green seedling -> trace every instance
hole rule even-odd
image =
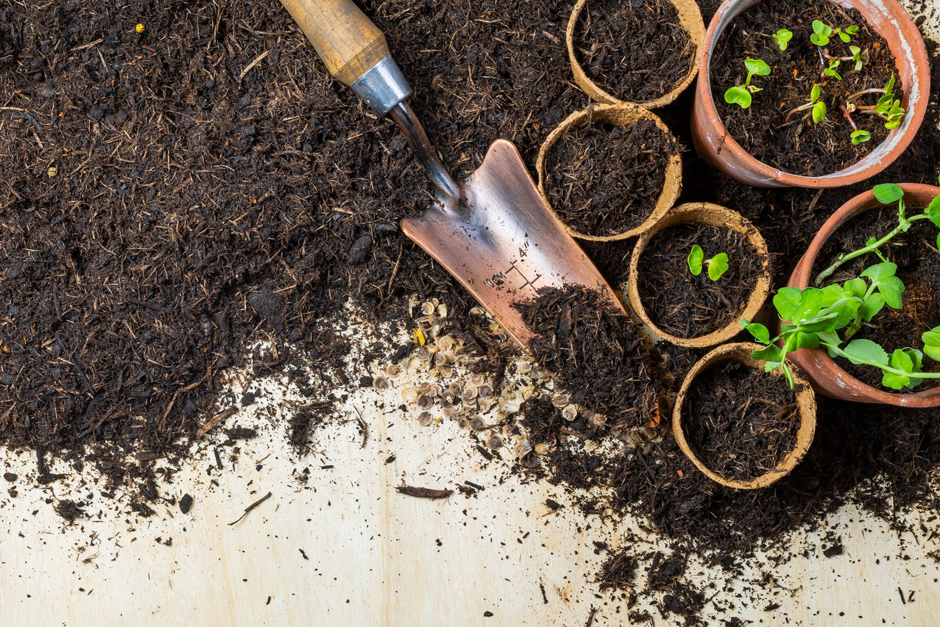
[[[819,20],[814,20],[812,24],[813,32],[810,37],[812,43],[818,46],[825,46],[829,44],[833,29],[829,26]]]
[[[710,259],[706,260],[704,256],[704,250],[698,245],[694,245],[689,255],[687,260],[690,271],[693,275],[698,276],[702,273],[703,266],[707,266],[709,278],[714,282],[718,281],[729,268],[729,256],[725,253],[721,253]]]
[[[725,101],[730,104],[736,104],[745,109],[749,108],[752,103],[752,94],[759,92],[762,89],[750,84],[753,76],[766,76],[770,74],[771,70],[770,66],[760,59],[756,59],[746,58],[745,65],[748,71],[746,82],[742,85],[734,86],[728,89],[724,95]]]
[[[909,229],[914,220],[929,219],[940,229],[940,195],[931,202],[923,214],[907,217],[901,188],[893,183],[874,187],[873,192],[879,202],[886,205],[898,203],[898,226],[887,235],[879,239],[872,237],[864,248],[839,256],[835,263],[817,276],[815,282],[817,286],[843,263],[867,253],[874,253],[882,261],[867,268],[857,277],[840,284],[800,289],[792,287],[782,288],[772,300],[781,319],[789,321],[781,325],[781,333],[773,339],[765,326],[742,320],[741,324],[764,348],[752,353],[752,357],[765,361],[765,370],[770,371],[780,368],[792,387],[795,381],[786,361],[787,354],[794,350],[824,347],[832,357],[841,356],[856,364],[879,368],[882,372],[882,384],[891,389],[914,388],[927,379],[940,379],[940,372],[923,372],[923,356],[940,361],[940,326],[922,334],[923,351],[913,348],[898,349],[889,354],[883,347],[868,339],[851,340],[862,324],[871,320],[886,307],[902,309],[902,296],[906,288],[902,280],[896,276],[897,266],[885,259],[879,248],[899,233]]]
[[[881,89],[874,88],[861,91],[849,96],[844,108],[845,116],[857,131],[857,127],[850,114],[857,113],[875,115],[885,120],[885,128],[889,130],[896,128],[902,123],[906,113],[905,109],[901,106],[901,101],[895,98],[895,77],[893,73],[885,87]],[[859,105],[856,101],[863,96],[872,93],[881,94],[876,105],[867,106]]]
[[[795,108],[788,113],[785,119],[784,124],[788,123],[793,115],[798,112],[811,110],[811,114],[814,124],[818,124],[825,119],[827,112],[827,108],[825,102],[821,100],[821,88],[818,84],[814,84],[811,93],[809,102]]]
[[[865,142],[870,141],[872,135],[867,131],[856,128],[851,134],[851,140],[853,145],[858,145]]]
[[[770,36],[779,47],[781,51],[786,51],[789,43],[792,40],[793,34],[789,29],[781,29]]]
[[[841,65],[841,60],[838,58],[831,58],[827,67],[822,70],[822,75],[835,78],[840,81],[842,80],[842,77],[836,69]]]

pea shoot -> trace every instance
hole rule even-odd
[[[867,365],[882,370],[882,386],[892,389],[914,388],[929,379],[940,379],[940,372],[923,372],[924,356],[940,362],[940,325],[921,335],[924,350],[908,347],[889,352],[872,340],[858,339],[850,341],[864,322],[869,322],[886,307],[897,310],[903,307],[902,295],[907,288],[897,274],[897,265],[887,260],[879,249],[899,233],[908,230],[915,220],[929,219],[940,229],[940,196],[934,198],[922,214],[907,217],[902,188],[894,184],[883,184],[872,189],[876,199],[884,205],[898,204],[898,226],[882,238],[871,237],[864,248],[839,255],[835,263],[815,277],[814,286],[804,288],[782,287],[772,301],[780,318],[785,321],[778,336],[771,339],[769,330],[763,325],[741,320],[740,325],[765,347],[752,353],[753,358],[763,360],[767,371],[781,369],[790,385],[794,387],[794,379],[786,360],[787,354],[793,350],[825,348],[831,357],[841,356],[857,365]],[[870,253],[878,257],[880,262],[866,268],[859,275],[844,282],[819,287],[835,270],[848,261]]]
[[[691,273],[695,276],[700,276],[705,265],[708,269],[708,276],[712,282],[717,282],[725,273],[729,268],[729,256],[725,253],[721,253],[706,261],[702,247],[698,245],[694,245],[688,257],[687,263]]]
[[[821,98],[822,92],[819,84],[814,84],[811,93],[809,102],[795,108],[788,113],[785,119],[784,124],[788,123],[793,115],[798,112],[809,110],[814,124],[818,124],[825,119],[827,112],[827,108],[825,103]]]
[[[752,94],[759,92],[761,88],[751,85],[751,81],[754,76],[768,76],[771,72],[771,68],[764,60],[747,58],[744,63],[748,72],[746,80],[743,85],[734,86],[728,89],[724,95],[725,101],[730,104],[736,104],[745,109],[749,108],[752,103]]]

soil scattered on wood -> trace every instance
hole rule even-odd
[[[778,468],[796,444],[800,420],[795,390],[791,390],[784,377],[772,374],[729,360],[720,363],[700,374],[693,383],[683,404],[683,428],[688,445],[699,460],[708,468],[726,479],[749,481]]]
[[[904,283],[906,289],[902,295],[902,309],[896,310],[886,306],[869,322],[864,322],[852,339],[869,339],[881,345],[890,355],[897,348],[913,348],[923,350],[922,334],[940,325],[940,255],[936,248],[938,229],[930,220],[920,220],[913,223],[909,231],[900,233],[880,249],[887,258],[898,266],[897,275]],[[865,212],[837,231],[825,244],[813,269],[814,276],[832,264],[841,252],[850,252],[864,247],[870,237],[880,238],[897,227],[897,207],[893,206]],[[893,390],[882,385],[883,376],[879,368],[853,364],[848,360],[837,356],[836,362],[850,374],[868,385],[894,393],[909,393],[929,389],[936,382],[928,380],[913,389]],[[841,283],[856,277],[867,267],[882,262],[877,256],[870,254],[846,263],[826,280],[826,284]],[[923,371],[940,371],[940,364],[931,358],[924,356]],[[906,214],[910,216],[922,213],[922,208],[908,207]]]
[[[870,27],[859,12],[824,0],[781,0],[757,3],[735,19],[718,42],[711,65],[711,84],[717,110],[729,133],[747,152],[762,162],[795,174],[817,176],[832,173],[850,166],[872,152],[889,134],[878,116],[856,113],[853,118],[858,128],[870,132],[871,139],[854,147],[850,136],[853,129],[841,110],[850,95],[872,88],[884,88],[893,72],[897,78],[896,64],[885,40]],[[843,80],[822,75],[820,48],[811,43],[812,21],[819,19],[834,29],[857,25],[859,30],[850,43],[844,43],[834,33],[827,48],[831,56],[851,57],[850,44],[868,50],[870,61],[858,72],[853,61],[843,61],[837,70]],[[751,84],[763,90],[753,95],[751,108],[743,109],[724,100],[724,92],[732,86],[744,84],[747,74],[744,61],[748,58],[761,59],[773,69],[769,76],[754,76]],[[791,110],[809,102],[813,84],[819,84],[828,111],[824,122],[814,124],[807,111],[795,113],[788,122],[786,118]],[[794,33],[786,51],[781,51],[770,36],[783,27]],[[857,102],[861,105],[874,105],[878,94],[869,94]],[[903,86],[897,85],[896,97],[901,98]]]
[[[528,345],[532,355],[568,391],[571,402],[629,426],[641,426],[649,423],[657,409],[658,382],[651,374],[644,342],[635,323],[596,292],[576,286],[568,286],[564,289],[540,288],[538,299],[516,304],[527,326],[535,335]]]
[[[599,87],[619,100],[638,102],[652,101],[668,93],[687,76],[697,57],[697,48],[681,23],[675,6],[667,0],[592,0],[586,4],[576,24],[573,39],[576,58],[587,76]]]
[[[761,262],[754,248],[744,235],[730,229],[697,223],[682,223],[662,230],[651,240],[640,258],[638,269],[638,287],[642,304],[650,320],[663,331],[682,338],[699,337],[718,330],[739,319],[762,272]],[[696,244],[702,247],[706,261],[721,253],[728,254],[729,268],[718,281],[710,280],[706,265],[699,276],[692,275],[688,265],[688,256]]]
[[[546,159],[546,192],[553,209],[570,228],[585,235],[608,236],[621,234],[642,224],[652,212],[663,190],[668,162],[679,150],[675,140],[656,126],[652,120],[642,119],[634,124],[619,127],[598,123],[573,127],[552,147]]]

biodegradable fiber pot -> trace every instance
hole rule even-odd
[[[706,348],[729,340],[741,331],[739,321],[742,317],[751,321],[762,307],[769,293],[771,280],[770,258],[766,244],[756,227],[736,212],[721,206],[705,202],[684,204],[673,209],[640,237],[631,256],[628,279],[628,297],[632,309],[644,324],[658,337],[678,346],[693,348]],[[725,229],[731,229],[745,236],[760,258],[761,272],[743,311],[726,326],[704,336],[689,338],[675,336],[660,330],[649,317],[641,301],[638,285],[639,263],[644,251],[654,237],[667,228],[682,223],[702,223]]]
[[[842,400],[917,408],[940,407],[940,385],[923,391],[904,394],[893,393],[867,385],[851,375],[842,368],[822,349],[802,349],[788,354],[791,360],[802,368],[816,389],[824,395]],[[855,197],[838,209],[822,227],[797,265],[787,285],[801,289],[808,287],[814,276],[814,264],[825,244],[840,227],[866,211],[883,205],[877,201],[873,192],[869,190]],[[919,184],[901,184],[905,192],[904,201],[910,207],[924,207],[940,194],[940,188]]]
[[[578,0],[570,16],[566,32],[566,42],[571,66],[576,84],[594,101],[605,104],[620,104],[622,100],[602,89],[586,75],[575,54],[574,35],[578,19],[589,0]],[[681,26],[689,33],[692,42],[698,51],[702,50],[705,28],[699,5],[693,0],[668,0],[676,8]],[[686,77],[674,86],[671,91],[653,100],[634,103],[648,109],[660,108],[672,102],[691,84],[699,70],[699,64],[693,62]]]
[[[563,226],[570,235],[576,238],[593,241],[611,241],[627,239],[636,236],[652,227],[673,206],[681,192],[682,186],[682,161],[678,152],[670,158],[667,164],[663,188],[653,210],[644,222],[634,228],[622,233],[606,236],[598,236],[581,233],[569,227],[554,210],[546,190],[546,184],[548,177],[546,171],[546,158],[553,146],[572,128],[598,122],[609,124],[616,127],[623,127],[645,119],[653,121],[657,128],[667,136],[672,137],[670,130],[659,117],[640,106],[630,103],[622,103],[614,105],[592,105],[582,110],[572,114],[550,133],[542,145],[537,157],[536,166],[538,177],[538,189],[553,215]]]
[[[899,83],[903,92],[902,104],[908,112],[901,126],[891,132],[887,139],[866,157],[848,168],[831,174],[817,177],[794,175],[762,163],[745,151],[728,133],[716,109],[710,77],[710,63],[719,39],[735,18],[760,0],[726,0],[717,11],[708,29],[699,57],[699,71],[701,78],[697,84],[692,115],[693,142],[697,152],[713,166],[739,182],[758,187],[789,187],[830,188],[846,186],[863,181],[881,172],[897,159],[911,143],[924,118],[928,104],[930,88],[930,67],[926,48],[920,33],[903,7],[895,0],[834,0],[838,5],[858,10],[868,22],[886,41],[897,63]]]
[[[795,446],[783,460],[779,467],[749,481],[743,481],[724,478],[704,465],[690,448],[684,434],[682,422],[682,409],[692,383],[700,374],[723,361],[733,360],[760,371],[764,370],[763,362],[751,358],[751,351],[762,349],[761,345],[750,343],[734,343],[720,346],[711,351],[695,364],[684,380],[674,406],[672,421],[673,434],[680,448],[696,467],[712,480],[724,486],[739,489],[758,489],[768,486],[790,473],[803,458],[808,450],[814,438],[816,423],[816,402],[812,387],[795,372],[794,376],[798,389],[796,393],[800,422]],[[766,376],[784,377],[779,371],[773,371]]]

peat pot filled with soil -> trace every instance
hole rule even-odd
[[[860,182],[884,170],[907,148],[922,123],[928,103],[930,66],[922,37],[903,7],[895,1],[846,0],[838,3],[827,0],[727,0],[718,10],[709,27],[700,57],[700,76],[693,111],[693,140],[697,151],[715,167],[742,183],[764,187],[837,187]]]
[[[793,272],[787,287],[773,299],[779,316],[786,322],[799,317],[803,325],[822,329],[806,348],[787,354],[789,359],[801,366],[815,386],[826,395],[845,400],[913,407],[940,407],[940,252],[940,207],[940,188],[921,184],[881,185],[848,201],[824,225]],[[819,323],[833,312],[839,314],[836,323]],[[800,329],[785,326],[791,335]],[[780,355],[767,355],[771,361],[779,360]],[[804,333],[799,346],[806,346]]]
[[[624,103],[617,105],[594,105],[571,115],[549,134],[538,154],[536,165],[539,189],[548,206],[571,235],[584,240],[609,241],[633,237],[648,229],[672,207],[681,192],[681,159],[677,142],[661,119],[647,110],[634,104]]]
[[[750,320],[762,307],[770,288],[770,259],[764,239],[753,225],[739,214],[726,208],[708,203],[691,203],[675,208],[639,239],[631,257],[627,290],[631,306],[641,320],[659,337],[678,346],[703,348],[724,342],[740,332],[739,320],[743,317]]]
[[[578,0],[567,25],[566,40],[570,62],[576,83],[595,101],[607,104],[616,104],[624,101],[633,102],[649,109],[661,107],[674,101],[692,82],[698,71],[698,53],[701,49],[705,30],[699,6],[694,0]]]
[[[681,449],[698,468],[711,479],[725,486],[740,489],[755,489],[768,486],[786,475],[802,460],[814,438],[816,421],[816,403],[812,387],[796,374],[793,388],[780,372],[766,372],[763,363],[751,357],[751,352],[761,347],[755,344],[742,343],[719,346],[697,362],[684,381],[674,407],[672,427],[674,436]]]

